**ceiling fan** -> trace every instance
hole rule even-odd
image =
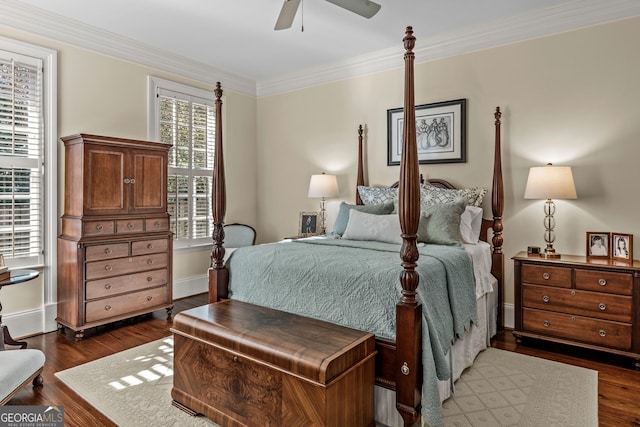
[[[325,0],[331,3],[357,14],[368,19],[374,16],[380,9],[381,5],[369,0]],[[284,0],[282,8],[277,20],[274,30],[278,30],[287,29],[291,27],[295,16],[299,7],[301,0]]]

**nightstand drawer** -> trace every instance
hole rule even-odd
[[[523,312],[523,330],[561,338],[627,351],[631,350],[631,338],[632,326],[628,324],[588,318],[525,308]]]
[[[624,295],[632,295],[633,287],[633,275],[630,273],[622,273],[605,271],[576,269],[576,274],[575,278],[576,284],[576,288],[586,290],[619,294]]]
[[[523,307],[533,308],[551,311],[628,323],[632,323],[632,298],[628,296],[614,295],[595,292],[530,285],[522,285]]]
[[[526,283],[543,285],[567,288],[571,288],[571,276],[572,272],[571,268],[558,267],[554,267],[543,265],[528,265],[526,264],[522,266],[522,282]]]

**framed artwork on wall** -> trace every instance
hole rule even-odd
[[[611,254],[610,247],[610,234],[607,232],[586,232],[586,253],[588,257],[592,257],[609,258]]]
[[[300,212],[299,217],[299,222],[298,235],[302,237],[307,237],[321,234],[319,228],[320,227],[319,212]]]
[[[611,257],[616,260],[629,261],[631,262],[633,259],[633,234],[611,233],[611,237],[612,253]]]
[[[419,105],[415,107],[416,113],[416,139],[420,164],[447,163],[457,163],[466,162],[466,98],[449,101]],[[403,135],[404,117],[403,108],[387,109],[388,145],[388,166],[400,165]]]

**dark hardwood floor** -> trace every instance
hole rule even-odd
[[[142,317],[87,331],[84,340],[75,343],[71,331],[49,333],[27,338],[29,348],[39,348],[47,355],[43,374],[44,387],[25,387],[10,401],[9,405],[64,405],[66,425],[74,427],[101,426],[114,426],[112,422],[85,402],[54,376],[55,372],[66,369],[139,345],[170,335],[165,311],[158,311]],[[563,346],[527,340],[527,345],[517,345],[509,330],[494,338],[493,347],[593,369],[599,371],[599,426],[640,426],[640,372],[633,369],[631,360]],[[174,313],[207,303],[207,298],[204,294],[176,301]]]

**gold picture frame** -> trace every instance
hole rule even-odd
[[[617,233],[611,233],[611,258],[615,260],[633,262],[633,234]]]
[[[320,234],[320,212],[300,212],[299,217],[298,236],[305,237],[314,236]]]

